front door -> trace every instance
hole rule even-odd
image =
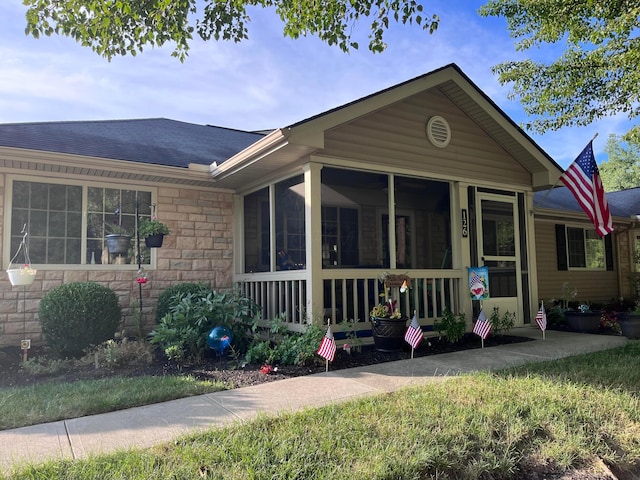
[[[479,265],[488,267],[489,277],[489,288],[490,298],[482,302],[482,308],[489,317],[495,308],[499,308],[499,314],[503,315],[507,311],[516,314],[515,325],[522,325],[523,321],[522,306],[522,281],[520,259],[520,239],[518,224],[518,205],[515,197],[484,193],[478,193],[478,206],[477,213]]]

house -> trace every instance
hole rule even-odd
[[[560,167],[455,65],[450,65],[332,110],[271,132],[247,132],[159,119],[94,122],[65,122],[0,125],[0,184],[3,188],[2,253],[6,269],[27,224],[31,262],[39,271],[33,284],[22,289],[0,280],[0,345],[15,345],[25,336],[39,342],[38,303],[44,293],[59,283],[79,280],[101,282],[117,292],[130,324],[134,300],[140,298],[147,322],[152,322],[155,299],[162,290],[175,282],[204,281],[219,290],[236,284],[260,305],[264,319],[282,314],[290,329],[300,330],[309,322],[332,322],[339,331],[342,320],[349,319],[358,335],[370,336],[369,311],[384,290],[381,276],[409,278],[411,288],[402,295],[395,283],[391,291],[406,316],[415,312],[426,331],[445,309],[465,313],[469,324],[481,305],[470,298],[467,267],[487,265],[491,296],[482,306],[516,313],[516,326],[530,323],[540,298],[549,294],[550,249],[537,231],[565,218],[535,207],[535,192],[552,188],[561,173]],[[139,248],[139,239],[132,241],[129,254],[108,254],[102,237],[114,222],[134,232],[136,221],[155,215],[173,230],[161,249]],[[612,270],[603,271],[607,282],[630,268],[631,252],[612,242]],[[633,221],[625,215],[615,217],[615,226],[629,230]],[[141,267],[150,280],[142,286],[135,282]],[[576,212],[575,220],[583,226],[585,217]]]

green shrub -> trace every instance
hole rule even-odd
[[[80,357],[90,346],[99,344],[113,337],[121,321],[121,309],[116,294],[111,289],[93,282],[71,282],[56,287],[46,293],[39,305],[39,316],[43,335],[51,350],[52,354],[60,358],[71,357]]]
[[[208,286],[201,282],[196,283],[189,282],[185,283],[180,283],[169,287],[159,294],[157,301],[156,316],[156,322],[159,323],[164,316],[171,311],[171,307],[178,303],[183,296],[189,293],[204,297],[208,295],[213,290]]]
[[[497,334],[502,334],[503,332],[507,332],[514,327],[516,315],[508,311],[507,311],[501,316],[499,312],[499,308],[495,307],[489,319],[489,321],[492,327],[492,333]]]
[[[442,318],[438,319],[434,322],[434,329],[440,336],[444,336],[450,343],[455,343],[462,339],[466,331],[466,322],[464,313],[462,313],[457,316],[452,313],[448,308],[445,308],[443,312]]]
[[[252,329],[256,335],[247,350],[245,359],[247,363],[277,364],[284,365],[304,365],[317,358],[316,353],[324,332],[318,325],[308,325],[303,333],[289,331],[283,316],[278,316],[270,322],[266,330],[261,333],[256,328]]]
[[[229,329],[233,336],[233,345],[235,349],[242,349],[247,342],[247,333],[253,319],[253,314],[256,310],[254,303],[249,299],[235,292],[220,293],[210,290],[204,297],[201,292],[178,293],[171,298],[173,303],[169,312],[162,317],[158,326],[150,333],[152,343],[159,345],[168,357],[179,362],[201,362],[208,348],[207,342],[207,335],[214,326],[223,326]]]

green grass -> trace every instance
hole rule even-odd
[[[114,378],[79,381],[71,383],[53,383],[4,389],[0,389],[0,412],[12,412],[0,416],[0,430],[8,429],[101,413],[160,402],[217,391],[225,389],[224,384],[197,380],[193,377],[177,376],[143,376],[132,378]]]
[[[638,376],[640,372],[640,341],[621,348],[487,374],[463,376],[448,381],[296,413],[260,417],[253,421],[182,438],[175,442],[147,450],[132,450],[79,461],[52,461],[42,465],[23,467],[10,478],[23,479],[65,478],[70,479],[180,479],[203,478],[246,479],[489,479],[519,478],[522,471],[535,464],[547,464],[563,468],[588,464],[598,457],[621,470],[630,470],[640,465],[640,409]]]

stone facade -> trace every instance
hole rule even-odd
[[[155,323],[155,310],[158,295],[169,286],[183,282],[203,282],[218,290],[231,288],[233,279],[232,220],[232,194],[227,192],[184,187],[171,187],[159,186],[156,213],[159,219],[169,226],[171,234],[165,238],[162,248],[157,249],[157,264],[155,269],[147,266],[148,282],[142,286],[142,320],[148,332]],[[114,265],[84,270],[77,266],[67,270],[39,270],[33,283],[27,287],[11,285],[5,273],[0,281],[0,346],[20,346],[20,341],[25,338],[31,339],[34,345],[43,343],[38,316],[39,303],[44,294],[54,287],[63,283],[77,281],[92,281],[106,286],[116,292],[122,307],[124,328],[130,332],[135,331],[133,310],[139,297],[139,285],[136,281],[137,271],[129,266],[122,268]],[[0,210],[4,209],[5,176],[0,174]]]

